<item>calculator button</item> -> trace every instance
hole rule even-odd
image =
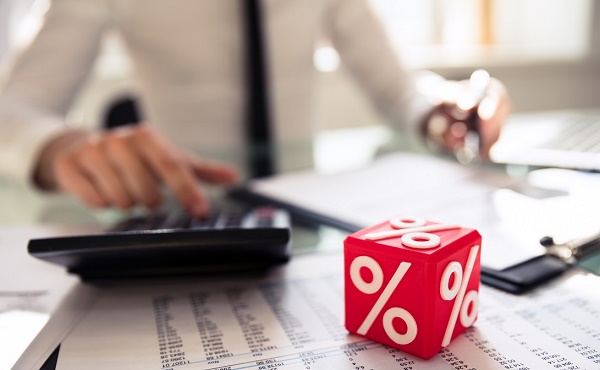
[[[190,219],[189,228],[192,229],[206,229],[213,228],[219,216],[217,213],[211,213],[205,217],[199,218],[192,218]]]
[[[191,218],[187,214],[183,213],[171,213],[165,218],[163,222],[158,228],[165,229],[185,229],[189,227],[190,222]]]

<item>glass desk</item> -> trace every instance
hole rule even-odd
[[[7,312],[24,311],[38,313],[38,330],[47,318],[49,313],[55,310],[63,298],[79,282],[75,277],[66,275],[62,269],[32,259],[25,253],[28,237],[50,234],[75,234],[87,231],[97,231],[103,229],[124,217],[123,213],[115,211],[91,211],[69,196],[41,194],[5,180],[0,180],[0,201],[2,205],[0,212],[1,247],[0,258],[4,261],[14,261],[0,272],[0,320]],[[342,242],[347,232],[324,226],[316,226],[295,224],[293,230],[293,253],[297,255],[310,254],[317,252],[339,252],[342,248]],[[600,274],[600,257],[595,255],[582,263],[582,266]],[[329,140],[342,140],[342,146],[353,147],[356,138],[351,135],[345,138],[335,136]],[[376,154],[374,150],[365,149],[362,159],[353,158],[356,163],[366,163]],[[371,144],[384,142],[385,132],[376,129]],[[0,331],[5,338],[2,343],[11,343],[10,338],[6,331]],[[332,162],[327,162],[322,168],[332,172]],[[31,317],[19,316],[16,321],[32,321]],[[25,341],[17,351],[24,349]],[[35,334],[35,328],[31,328],[31,333]],[[345,169],[349,169],[349,164],[345,164]]]

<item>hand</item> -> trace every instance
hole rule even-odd
[[[205,161],[174,148],[149,126],[141,124],[117,129],[101,133],[94,133],[79,131],[71,131],[51,141],[42,151],[35,175],[36,182],[43,188],[61,190],[75,195],[88,205],[97,208],[114,206],[124,210],[138,203],[150,208],[158,206],[162,201],[160,190],[161,184],[166,184],[190,215],[198,217],[204,216],[209,211],[209,202],[196,181],[200,180],[213,184],[231,184],[236,181],[237,173],[232,167],[220,163]]]
[[[468,145],[469,131],[478,132],[477,153],[471,153],[472,156],[480,155],[484,159],[488,159],[491,146],[498,140],[503,124],[511,111],[511,104],[505,88],[501,82],[496,79],[492,78],[489,83],[481,100],[478,102],[471,96],[469,101],[470,85],[469,80],[461,81],[447,81],[444,97],[425,118],[422,125],[424,135],[439,147],[456,155],[459,160],[469,162],[469,158],[461,158],[463,148]]]

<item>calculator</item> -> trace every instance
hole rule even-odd
[[[159,213],[127,218],[102,233],[34,239],[28,242],[28,253],[37,258],[66,267],[68,272],[79,275],[84,280],[116,279],[240,272],[263,270],[289,261],[291,252],[291,231],[289,214],[284,209],[268,206],[259,206],[243,210],[222,210],[214,212],[203,218],[193,218],[184,213]]]

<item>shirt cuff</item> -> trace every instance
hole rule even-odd
[[[3,109],[4,107],[0,107],[0,145],[2,148],[2,155],[0,155],[0,172],[4,175],[23,183],[34,188],[33,175],[41,150],[46,143],[53,137],[64,131],[66,127],[63,119],[57,116],[37,114],[33,111],[25,112],[26,111],[18,112]]]

